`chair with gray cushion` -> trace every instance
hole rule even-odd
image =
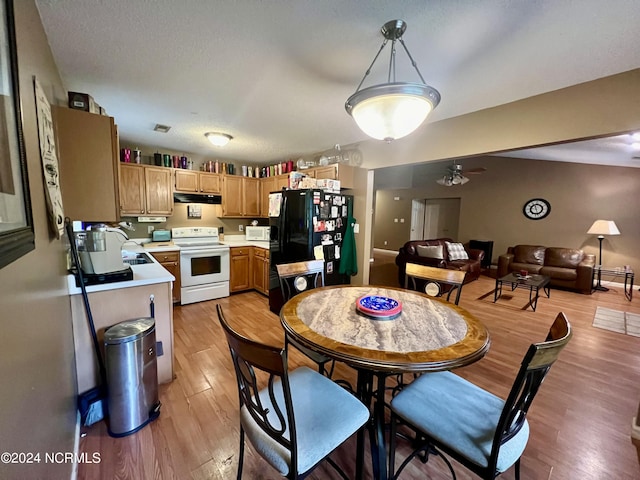
[[[456,480],[455,472],[445,453],[485,480],[492,480],[515,464],[515,479],[520,479],[520,458],[526,446],[530,434],[526,415],[539,388],[550,368],[572,336],[570,325],[564,314],[560,312],[551,327],[545,341],[531,345],[523,359],[520,369],[506,401],[450,372],[440,372],[424,374],[400,391],[391,401],[391,425],[389,471],[396,478],[408,463],[417,456],[425,463],[431,454],[441,455]],[[416,443],[411,446],[415,449],[395,471],[396,436],[399,423],[405,424],[416,433]]]
[[[424,291],[427,295],[439,297],[445,294],[447,301],[450,301],[451,296],[454,291],[456,292],[454,303],[458,306],[460,298],[462,287],[464,283],[466,272],[461,270],[454,270],[434,267],[411,263],[407,263],[405,269],[405,288],[420,291]]]
[[[363,457],[364,436],[362,428],[369,418],[369,411],[356,397],[324,376],[307,367],[300,367],[289,373],[287,369],[287,350],[266,345],[245,337],[231,328],[224,316],[222,308],[218,303],[217,314],[228,343],[236,375],[240,406],[240,448],[237,478],[241,479],[243,466],[245,435],[257,453],[267,461],[280,475],[289,479],[303,478],[325,458],[345,480],[347,475],[327,456],[358,431],[357,447],[359,460]]]

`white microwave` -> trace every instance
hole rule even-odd
[[[270,241],[270,226],[245,226],[245,234],[246,240],[251,241]]]

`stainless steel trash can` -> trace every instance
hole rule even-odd
[[[111,436],[120,437],[134,433],[159,416],[156,346],[155,322],[153,318],[137,318],[118,323],[106,330],[104,336],[107,382],[108,431]]]

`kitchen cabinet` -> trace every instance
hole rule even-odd
[[[260,183],[259,178],[224,175],[222,185],[222,209],[224,217],[260,217]]]
[[[73,220],[100,222],[114,222],[119,220],[118,175],[119,151],[117,128],[113,118],[64,107],[51,106],[58,151],[59,179],[65,214]]]
[[[252,269],[253,273],[253,288],[258,291],[266,295],[269,293],[269,250],[257,247],[253,247],[253,260],[254,260]]]
[[[173,327],[173,307],[170,302],[171,298],[170,282],[166,282],[122,288],[117,287],[119,282],[111,284],[108,290],[92,292],[89,286],[88,298],[93,312],[98,341],[102,344],[105,330],[120,322],[140,317],[150,317],[150,296],[154,296],[154,314],[156,330],[156,341],[162,344],[162,353],[157,356],[158,383],[170,383],[173,379],[173,346],[174,342]],[[77,392],[82,393],[100,384],[98,369],[82,296],[79,292],[70,295],[77,382]]]
[[[172,303],[180,303],[181,297],[180,263],[180,256],[179,251],[158,251],[154,252],[149,252],[165,269],[175,277],[172,288]]]
[[[120,173],[120,216],[156,215],[163,216],[169,216],[173,214],[172,170],[168,168],[133,164],[119,163]]]
[[[221,191],[221,177],[219,174],[186,170],[175,169],[175,191],[194,193],[204,193],[219,194]]]
[[[334,164],[325,166],[315,167],[302,172],[317,179],[325,179],[340,180],[340,187],[350,189],[355,187],[355,179],[356,167],[344,164]]]
[[[252,247],[230,247],[230,280],[229,289],[231,293],[247,290],[252,288],[251,275],[251,267]]]
[[[279,191],[289,186],[289,174],[277,175],[279,176],[268,177],[260,179],[260,217],[268,217],[269,205],[269,193]]]

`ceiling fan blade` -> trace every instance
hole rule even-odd
[[[485,172],[486,170],[486,168],[482,167],[477,167],[479,168],[467,169],[469,170],[465,169],[463,172],[465,174],[480,174]]]

